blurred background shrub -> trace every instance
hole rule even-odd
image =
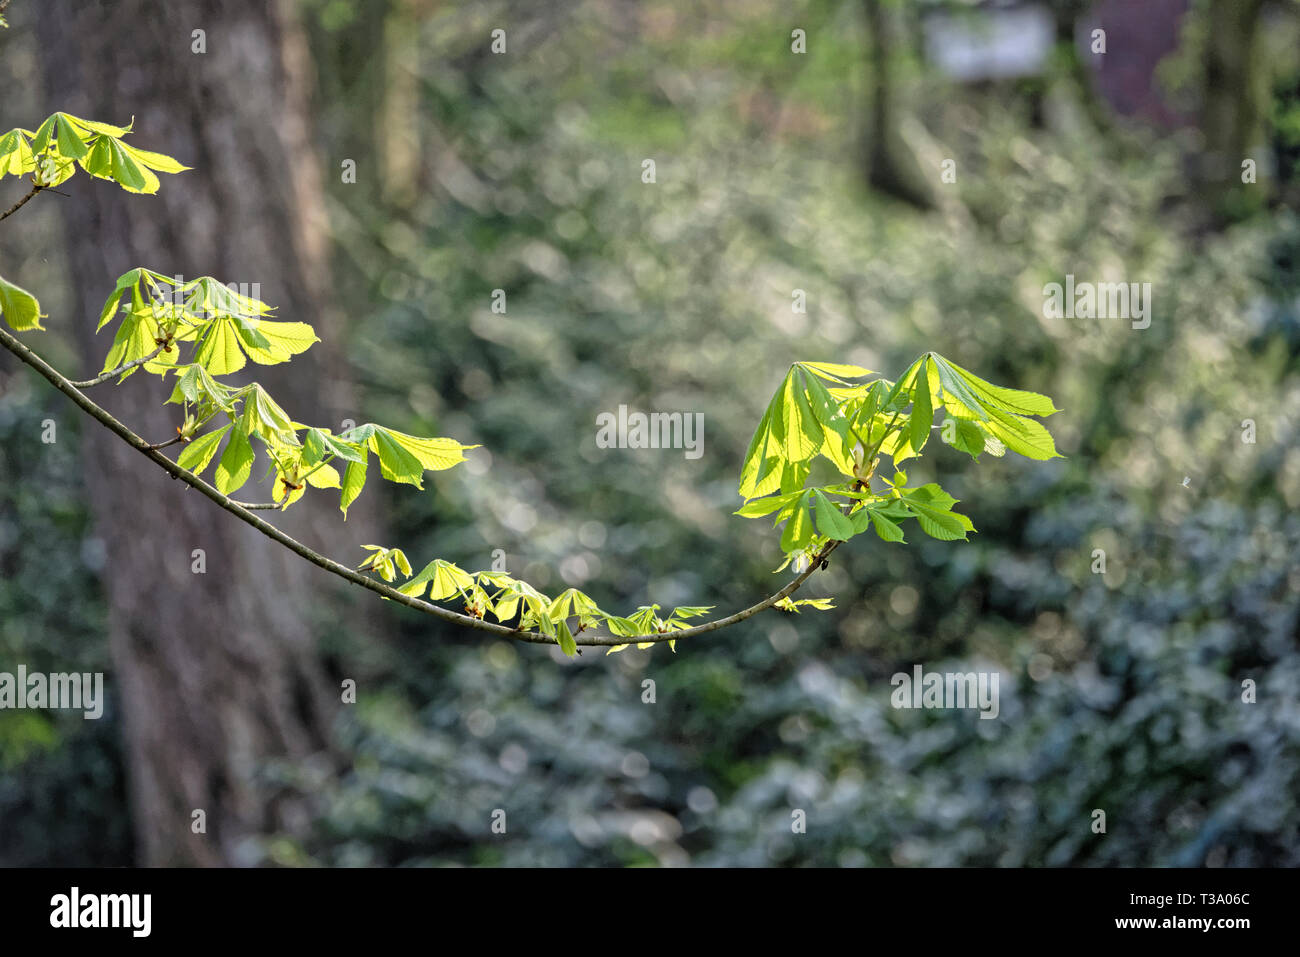
[[[432,478],[428,494],[382,489],[388,539],[420,563],[437,556],[482,569],[503,549],[509,571],[545,588],[581,587],[615,611],[652,601],[740,607],[773,589],[780,550],[769,527],[733,517],[738,463],[772,389],[795,358],[853,362],[892,375],[930,348],[994,381],[1050,394],[1064,411],[1050,422],[1064,457],[1046,464],[932,453],[911,474],[953,490],[980,531],[969,543],[855,541],[806,592],[835,597],[834,612],[766,615],[679,648],[564,657],[471,634],[383,605],[381,642],[332,635],[322,656],[363,690],[334,728],[344,766],[273,762],[262,773],[315,799],[316,819],[304,833],[267,833],[252,856],[279,865],[1300,865],[1300,539],[1298,187],[1300,61],[1295,6],[1256,3],[1238,41],[1250,65],[1207,84],[1225,43],[1220,2],[1155,4],[1146,48],[1122,4],[1021,4],[1048,27],[1041,57],[1027,31],[996,43],[1004,5],[799,2],[518,4],[312,0],[302,5],[315,62],[321,166],[336,180],[340,157],[357,160],[357,183],[326,186],[335,276],[365,419],[484,445],[464,467]],[[1,404],[0,661],[92,661],[103,605],[93,581],[104,551],[87,529],[75,465],[30,451],[45,394],[8,386]],[[23,839],[0,850],[4,863],[131,860],[113,724],[62,721],[0,712],[0,828]],[[595,415],[618,408],[705,413],[705,456],[596,448]],[[889,676],[912,669],[1000,672],[1001,715],[892,709]],[[1044,317],[1043,284],[1076,279],[1152,283],[1152,323]],[[982,52],[975,77],[945,76],[938,22]],[[1253,189],[1209,160],[1240,136],[1261,170]],[[1236,95],[1246,132],[1218,130],[1212,86]],[[1089,52],[1096,25],[1107,28],[1107,54]],[[791,834],[791,809],[807,811],[807,834]],[[507,53],[491,54],[489,34],[506,29]],[[507,833],[489,833],[493,809],[507,812]],[[1107,834],[1091,832],[1093,809],[1106,811]],[[807,53],[791,53],[793,29],[805,31]],[[655,160],[656,183],[642,183],[643,159]],[[1031,64],[1002,76],[1001,56]]]

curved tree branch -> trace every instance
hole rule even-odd
[[[0,216],[0,221],[17,212],[21,208],[43,189],[46,188],[38,184],[33,186],[31,190]]]
[[[521,641],[542,644],[556,644],[556,639],[536,631],[526,631],[462,614],[404,594],[395,588],[370,578],[313,550],[254,514],[252,510],[268,508],[266,504],[246,504],[235,501],[190,471],[183,469],[81,392],[77,384],[65,377],[5,329],[0,326],[0,344],[36,371],[89,415],[172,476],[198,491],[217,505],[311,563],[345,580],[398,603],[463,627]],[[840,543],[832,540],[816,554],[807,568],[779,591],[754,605],[726,617],[681,630],[630,637],[582,633],[573,636],[579,646],[596,647],[674,641],[697,636],[737,624],[772,607],[798,589],[821,566],[823,561]]]

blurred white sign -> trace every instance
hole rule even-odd
[[[1009,8],[977,10],[962,16],[937,15],[926,19],[924,29],[927,58],[946,74],[960,82],[1034,75],[1042,71],[1055,39],[1055,25],[1049,10],[1040,6],[1021,6]]]

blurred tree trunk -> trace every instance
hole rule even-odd
[[[134,143],[175,156],[194,170],[164,179],[158,196],[140,197],[80,174],[65,186],[71,198],[45,197],[65,211],[77,308],[71,317],[86,373],[97,372],[111,340],[94,334],[95,319],[116,276],[139,264],[188,278],[210,274],[226,283],[260,283],[260,297],[278,308],[279,318],[311,321],[324,342],[284,367],[250,367],[240,376],[264,382],[295,419],[333,425],[356,414],[337,351],[337,321],[328,308],[328,265],[320,179],[307,122],[311,61],[289,2],[179,0],[175,2],[48,0],[38,23],[50,108],[120,124],[135,116]],[[340,701],[325,678],[309,614],[327,582],[297,558],[171,479],[103,430],[85,430],[92,512],[110,553],[106,573],[114,686],[124,714],[128,776],[140,864],[233,865],[250,860],[248,840],[276,831],[301,832],[309,816],[304,797],[267,785],[258,771],[268,762],[327,758],[329,724]],[[152,441],[175,435],[176,407],[161,405],[171,387],[140,373],[121,387],[102,386],[96,398]],[[316,547],[339,550],[337,502],[322,496],[274,520]],[[347,540],[365,541],[364,518],[346,525]],[[192,812],[205,811],[206,834],[192,833]],[[192,572],[193,549],[205,552],[206,574]],[[239,497],[258,500],[269,489],[249,486]],[[199,30],[207,52],[196,51]]]
[[[897,78],[897,51],[904,46],[903,33],[897,22],[900,12],[891,0],[863,0],[870,40],[868,59],[868,83],[871,100],[865,152],[866,177],[870,186],[922,209],[933,209],[935,200],[932,188],[922,173],[916,156],[901,134],[902,95]]]
[[[1091,0],[1059,0],[1050,8],[1054,18],[1056,51],[1052,71],[1073,88],[1071,92],[1099,136],[1098,144],[1105,147],[1104,135],[1113,131],[1113,124],[1109,110],[1095,88],[1090,69],[1080,52],[1076,31],[1078,23],[1086,14]]]
[[[1266,166],[1258,152],[1267,145],[1262,126],[1266,97],[1264,64],[1259,49],[1259,23],[1264,0],[1210,0],[1205,14],[1207,21],[1201,126],[1206,142],[1200,173],[1213,214],[1221,225],[1259,208],[1266,195],[1266,180],[1261,178],[1251,185],[1242,184],[1242,160],[1253,159],[1258,167]]]

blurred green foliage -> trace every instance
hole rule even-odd
[[[102,639],[105,608],[96,577],[106,561],[105,545],[89,527],[78,444],[68,416],[51,415],[58,398],[45,393],[36,382],[14,376],[0,405],[0,670],[13,674],[22,663],[30,673],[111,672],[107,645]],[[130,861],[131,838],[112,681],[105,680],[106,707],[102,718],[86,721],[80,711],[0,709],[0,866],[114,866]],[[6,479],[21,474],[22,483]]]
[[[484,569],[502,548],[510,571],[544,588],[581,587],[605,606],[715,604],[723,614],[771,591],[780,550],[766,527],[734,517],[736,471],[768,396],[795,357],[891,369],[932,348],[994,381],[1050,394],[1065,411],[1051,421],[1064,460],[980,462],[939,449],[911,477],[950,488],[980,529],[969,543],[854,541],[805,592],[835,597],[833,613],[769,614],[677,648],[577,657],[481,638],[387,606],[376,610],[392,641],[332,651],[340,674],[359,678],[359,701],[338,727],[347,770],[281,767],[270,772],[320,796],[320,820],[312,840],[269,839],[264,859],[281,864],[1300,865],[1300,568],[1300,388],[1300,220],[1280,207],[1218,234],[1203,233],[1185,173],[1187,136],[1093,129],[1062,84],[1046,125],[1015,90],[963,91],[923,82],[927,175],[952,156],[959,175],[923,217],[860,186],[865,36],[855,4],[723,4],[706,13],[667,3],[477,4],[473,6],[308,3],[320,68],[324,155],[358,160],[358,183],[329,186],[339,293],[349,306],[365,415],[405,430],[484,444],[463,467],[431,477],[427,493],[383,489],[389,537],[419,564],[436,556]],[[22,634],[93,636],[101,607],[62,597],[79,583],[66,561],[48,572],[18,559],[19,542],[84,555],[77,484],[39,455],[51,477],[40,500],[4,508],[4,656],[61,653],[21,645]],[[29,749],[19,774],[0,777],[0,818],[48,841],[48,860],[84,856],[93,811],[76,818],[39,804],[93,758],[113,769],[120,758],[102,728],[23,728],[0,720],[0,755]],[[889,676],[919,663],[929,670],[1000,670],[1001,715],[892,709]],[[595,416],[618,407],[706,412],[705,456],[596,448]],[[1071,273],[1082,280],[1153,283],[1153,322],[1044,319],[1042,287]],[[4,454],[36,435],[37,399],[6,404]],[[1278,141],[1296,110],[1295,88],[1275,85]],[[123,852],[120,824],[94,835],[106,859]],[[116,793],[120,770],[96,775],[90,796]],[[787,55],[793,25],[808,30],[809,54]],[[510,53],[488,54],[488,34],[506,27]],[[808,812],[807,834],[790,833],[793,808]],[[792,289],[807,291],[807,315],[791,312]],[[1257,682],[1258,703],[1241,703],[1242,680]],[[1090,832],[1094,808],[1106,810],[1107,834]],[[492,290],[506,290],[507,314],[491,312]],[[493,810],[506,811],[507,833],[491,833]],[[645,158],[656,160],[657,183],[640,181]]]
[[[1067,460],[1041,465],[1002,459],[975,471],[950,452],[920,466],[960,497],[981,531],[970,544],[854,542],[810,593],[836,596],[833,614],[769,615],[679,648],[558,664],[556,656],[465,636],[401,614],[391,620],[401,639],[382,693],[366,695],[342,733],[356,757],[351,774],[322,785],[330,803],[310,859],[332,863],[1200,865],[1297,864],[1297,613],[1300,459],[1295,450],[1298,221],[1283,210],[1218,235],[1202,236],[1182,166],[1186,140],[1125,129],[1106,137],[1076,117],[1041,126],[1023,101],[957,91],[927,95],[927,121],[960,171],[939,215],[920,217],[859,188],[856,155],[864,103],[858,71],[865,39],[850,7],[816,4],[800,10],[813,56],[787,56],[789,30],[774,6],[687,13],[672,6],[581,3],[549,17],[509,7],[439,13],[389,54],[417,83],[422,122],[383,143],[412,153],[421,189],[383,176],[402,156],[369,156],[370,183],[333,191],[346,288],[371,310],[357,326],[368,395],[392,420],[482,443],[489,452],[473,474],[441,477],[435,498],[388,496],[406,551],[485,568],[495,547],[539,585],[579,585],[603,602],[690,601],[736,608],[770,587],[777,556],[759,531],[734,518],[734,475],[763,402],[791,358],[806,356],[888,369],[930,347],[999,381],[1052,394],[1066,411],[1052,421]],[[617,407],[708,411],[706,457],[595,449],[594,416]],[[933,670],[1000,669],[1003,715],[893,710],[888,677],[917,663]],[[1065,277],[1153,283],[1154,322],[1043,319],[1042,286]],[[485,55],[486,35],[512,23],[509,55]],[[808,811],[808,834],[791,835],[791,808]],[[808,315],[791,312],[792,289],[808,291]],[[1107,835],[1090,832],[1092,809],[1107,811]],[[489,832],[494,808],[507,811],[507,834]],[[642,159],[656,159],[657,183],[641,183]],[[1258,704],[1240,702],[1245,678],[1258,683]],[[496,288],[507,292],[507,314],[489,311]],[[1242,443],[1245,418],[1256,421],[1257,444]],[[655,680],[656,704],[642,703],[644,679]],[[1106,550],[1106,574],[1092,573],[1097,548]]]

